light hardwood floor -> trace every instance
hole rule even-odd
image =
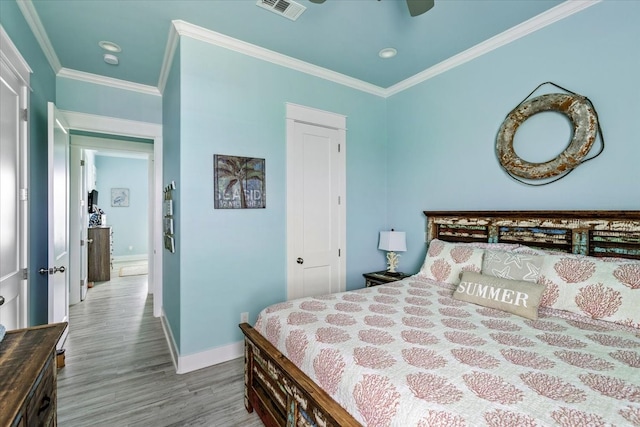
[[[66,366],[58,371],[58,425],[62,427],[85,426],[263,426],[256,414],[248,414],[243,405],[243,366],[241,358],[212,367],[181,375],[176,374],[159,319],[152,317],[152,297],[147,294],[147,275],[118,277],[118,268],[113,268],[111,281],[97,284],[89,290],[86,300],[70,308],[70,332],[65,346]]]

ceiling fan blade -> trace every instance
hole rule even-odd
[[[407,0],[407,5],[411,16],[414,17],[422,14],[431,9],[434,5],[434,0]]]
[[[309,0],[310,2],[318,4],[321,4],[325,2],[325,0]]]

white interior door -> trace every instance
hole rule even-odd
[[[48,242],[48,319],[49,323],[68,321],[69,295],[69,185],[69,134],[67,122],[52,102],[48,102],[48,160],[49,176],[48,205],[49,209],[48,216],[49,237]],[[58,344],[63,345],[65,335]]]
[[[288,210],[288,260],[289,278],[288,295],[289,299],[338,292],[345,289],[344,277],[345,237],[344,219],[345,205],[344,191],[345,161],[344,129],[313,124],[308,120],[292,120],[289,124],[287,145],[289,153],[287,170],[288,194],[287,206]]]
[[[80,276],[81,294],[80,299],[85,300],[88,288],[88,233],[88,208],[89,174],[87,161],[85,151],[81,150],[82,165],[80,173],[80,228]],[[70,206],[74,206],[72,203]]]
[[[70,137],[69,204],[69,269],[67,270],[69,278],[69,304],[74,305],[85,299],[87,288],[86,280],[88,267],[87,260],[87,226],[88,222],[87,215],[87,185],[85,153],[83,149],[74,145]]]
[[[21,113],[26,109],[26,89],[13,72],[7,66],[4,61],[0,61],[0,134],[0,323],[8,330],[27,327],[27,281],[23,274],[26,269],[26,248],[27,206],[26,187],[26,121]]]

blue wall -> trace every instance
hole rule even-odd
[[[239,312],[250,311],[252,320],[265,305],[285,299],[285,101],[347,115],[347,279],[350,290],[362,286],[361,273],[381,268],[385,256],[377,250],[377,232],[390,226],[407,232],[408,250],[399,261],[403,271],[416,272],[424,256],[424,209],[640,209],[640,145],[633,127],[640,114],[637,77],[640,3],[606,1],[387,99],[377,97],[188,38],[181,38],[163,98],[55,77],[14,1],[0,1],[0,21],[33,70],[30,121],[30,224],[31,324],[46,323],[46,282],[34,270],[47,263],[46,180],[46,102],[56,100],[61,109],[164,124],[164,185],[176,180],[176,254],[164,253],[164,310],[180,352],[186,355],[239,341]],[[550,80],[589,97],[598,109],[607,144],[603,154],[555,184],[534,189],[515,182],[503,173],[494,155],[495,135],[506,114],[538,84]],[[213,209],[212,154],[246,155],[266,158],[268,204],[265,210],[226,211]],[[547,121],[526,127],[547,155],[555,150],[548,143]],[[522,144],[522,157],[539,155],[529,144]],[[566,133],[566,124],[553,123],[554,128]]]
[[[95,160],[97,189],[99,193],[99,206],[105,213],[107,217],[107,225],[112,227],[113,256],[116,258],[121,257],[141,256],[146,257],[148,253],[148,200],[149,196],[148,185],[148,159],[141,159],[96,155]],[[130,193],[129,207],[111,207],[110,192],[112,188],[128,188]]]
[[[59,109],[64,110],[151,123],[162,123],[162,96],[155,95],[129,90],[121,89],[64,77],[56,77],[57,94],[56,102]]]
[[[56,97],[55,84],[55,76],[45,56],[14,1],[0,1],[0,22],[32,70],[30,83],[33,90],[30,94],[29,129],[29,255],[29,317],[28,321],[30,326],[48,323],[48,296],[47,277],[37,273],[40,267],[48,265],[47,241],[48,237],[47,206],[48,195],[47,124],[47,102],[54,102]]]
[[[388,100],[389,157],[388,194],[389,220],[396,228],[407,232],[408,250],[400,262],[411,271],[417,271],[425,255],[423,210],[596,209],[640,209],[640,145],[638,141],[637,124],[640,113],[638,73],[640,66],[637,44],[640,39],[640,2],[613,2],[605,1],[396,95]],[[502,171],[495,155],[495,137],[504,117],[539,84],[546,81],[551,81],[590,98],[598,111],[607,146],[601,156],[577,168],[567,177],[547,186],[529,187],[512,180]],[[565,148],[570,136],[569,125],[557,123],[558,113],[544,113],[525,129],[526,122],[519,131],[529,136],[525,141],[516,140],[516,149],[522,158],[533,161],[544,161],[552,158]],[[561,138],[548,134],[546,124],[560,130]]]
[[[180,348],[181,338],[181,299],[180,262],[182,246],[180,239],[181,235],[181,212],[180,197],[182,188],[181,171],[181,81],[181,56],[179,43],[174,55],[173,60],[163,95],[163,187],[166,188],[173,180],[177,187],[177,191],[172,191],[174,207],[174,216],[175,254],[163,248],[163,287],[162,302],[165,318],[168,323],[177,347]]]
[[[183,36],[181,40],[180,113],[180,183],[177,191],[180,195],[180,292],[181,296],[180,353],[186,355],[239,341],[242,336],[237,326],[240,312],[249,311],[253,322],[258,312],[267,305],[286,299],[285,173],[286,159],[285,103],[290,102],[346,115],[348,131],[347,148],[347,243],[349,257],[347,261],[347,287],[352,288],[362,287],[362,273],[383,266],[383,260],[377,249],[377,232],[386,224],[386,206],[380,202],[385,184],[384,168],[386,135],[384,99]],[[213,210],[213,158],[214,153],[266,158],[267,208],[258,210]]]

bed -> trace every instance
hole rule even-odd
[[[402,281],[359,290],[287,301],[263,309],[255,325],[240,324],[245,337],[245,408],[256,411],[266,426],[547,426],[640,425],[640,211],[568,211],[426,212],[428,253],[419,273]],[[504,285],[503,294],[492,292]],[[506,289],[515,284],[524,288]]]

